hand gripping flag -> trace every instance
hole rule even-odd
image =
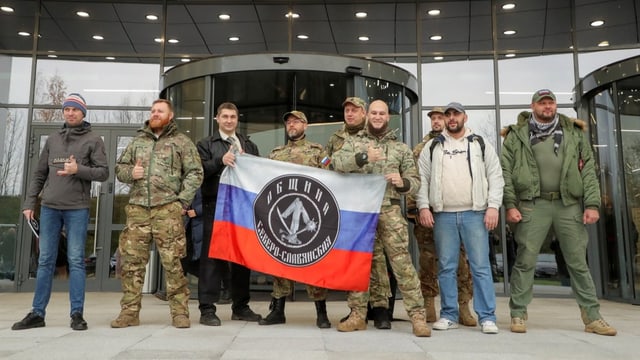
[[[354,174],[343,174],[322,169],[262,158],[246,154],[236,155],[236,167],[223,170],[219,186],[209,257],[227,260],[244,265],[250,269],[320,287],[340,290],[367,291],[369,282],[373,246],[380,207],[383,199],[386,183],[382,175]]]

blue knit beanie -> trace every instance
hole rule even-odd
[[[62,105],[62,107],[63,111],[65,107],[74,107],[82,111],[84,117],[86,117],[86,113],[87,111],[85,99],[79,94],[77,93],[71,93],[64,101]]]

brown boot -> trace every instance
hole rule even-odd
[[[121,311],[117,318],[111,322],[111,328],[123,328],[131,326],[138,326],[140,323],[138,313],[134,313]]]
[[[367,330],[367,322],[364,317],[360,315],[355,311],[351,311],[348,317],[345,321],[338,324],[337,330],[341,332],[350,332],[358,330]]]
[[[434,297],[425,297],[424,300],[424,304],[426,312],[426,321],[429,323],[434,322],[437,320]]]
[[[178,314],[173,317],[172,321],[172,325],[176,328],[190,328],[190,321],[188,315],[182,314]]]
[[[477,326],[477,322],[470,310],[468,301],[464,301],[466,302],[460,302],[459,305],[459,323],[465,326]]]
[[[598,319],[586,325],[585,326],[585,332],[590,333],[594,333],[599,335],[614,336],[617,334],[617,330],[609,325],[606,321],[602,319]]]
[[[412,314],[410,319],[413,327],[413,334],[418,337],[431,337],[431,331],[427,324],[426,317],[426,311],[423,309],[421,309]]]

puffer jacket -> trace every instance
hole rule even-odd
[[[586,123],[577,119],[572,119],[560,113],[559,122],[563,130],[562,151],[564,155],[560,177],[560,188],[561,200],[565,206],[583,202],[585,207],[599,209],[601,200],[599,184],[595,171],[595,165],[591,146],[584,132],[586,128]],[[529,132],[529,120],[532,114],[526,110],[519,114],[517,123],[504,128],[501,133],[504,139],[501,157],[501,163],[505,181],[504,198],[503,203],[507,209],[515,208],[520,200],[532,200],[540,196],[540,182],[538,165],[535,160],[530,141]]]

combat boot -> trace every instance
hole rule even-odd
[[[184,314],[179,314],[174,316],[173,315],[172,324],[175,328],[190,328],[190,321],[188,315]]]
[[[388,309],[381,307],[373,307],[372,312],[374,322],[374,326],[378,329],[391,329],[391,323],[389,317],[389,313]]]
[[[426,312],[426,316],[427,322],[435,322],[437,319],[435,307],[435,301],[434,297],[425,297],[424,300],[424,304]]]
[[[315,304],[317,316],[316,324],[318,328],[330,328],[331,324],[328,318],[326,308],[326,302],[325,300],[321,300],[319,301],[315,301]]]
[[[599,335],[614,336],[617,334],[617,330],[609,325],[605,320],[601,318],[591,322],[585,310],[581,308],[581,317],[585,326],[585,332],[590,333],[594,333]]]
[[[341,332],[350,332],[358,330],[367,330],[367,323],[364,317],[356,312],[352,310],[348,317],[345,321],[337,325],[337,330]]]
[[[269,307],[270,313],[264,318],[259,320],[259,325],[266,325],[283,324],[286,322],[285,313],[284,313],[286,297],[282,297],[277,299],[273,297]]]
[[[411,314],[410,318],[413,328],[413,334],[418,337],[431,337],[431,331],[427,324],[426,317],[426,312],[423,308]]]
[[[473,316],[469,308],[469,303],[468,301],[464,301],[459,303],[459,323],[465,326],[474,326],[478,325],[476,320]]]
[[[140,324],[139,317],[139,313],[121,311],[117,318],[111,322],[111,328],[123,328],[131,326],[137,326]]]

